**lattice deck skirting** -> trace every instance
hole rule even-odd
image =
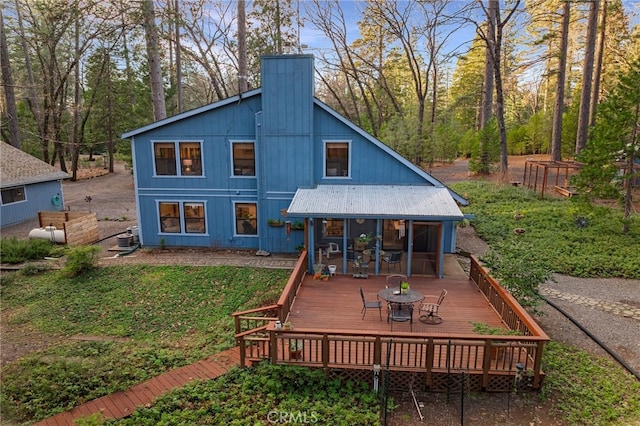
[[[479,373],[458,373],[436,372],[432,373],[431,385],[427,384],[426,374],[401,371],[388,371],[388,388],[394,390],[401,390],[405,391],[410,389],[434,392],[459,392],[463,390],[469,392],[478,392],[482,391],[493,392],[532,391],[532,377],[524,375],[520,381],[516,380],[514,375],[502,374],[490,374],[488,378],[488,386],[482,387],[483,375]],[[373,386],[373,371],[364,369],[333,369],[328,371],[329,379],[338,378],[368,382]],[[387,379],[387,372],[383,370],[380,374],[380,387]]]

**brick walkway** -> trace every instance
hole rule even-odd
[[[129,416],[139,407],[150,407],[156,398],[172,390],[183,386],[192,381],[211,379],[224,375],[230,368],[240,365],[239,347],[235,347],[225,351],[211,356],[201,361],[172,370],[134,386],[127,390],[114,393],[85,403],[70,411],[64,412],[35,424],[41,426],[74,425],[74,420],[96,413],[102,413],[105,418],[117,419]]]

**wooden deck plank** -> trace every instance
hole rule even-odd
[[[366,299],[375,299],[379,291],[384,289],[386,284],[386,276],[370,276],[366,279],[354,279],[347,275],[336,275],[328,281],[315,280],[311,277],[306,277],[298,293],[287,321],[291,322],[295,328],[314,328],[369,331],[391,332],[391,326],[387,321],[386,306],[383,300],[382,321],[380,320],[377,309],[368,309],[364,320],[361,313],[362,303],[358,288],[362,286]],[[440,309],[440,314],[443,319],[442,323],[438,325],[425,324],[419,321],[418,305],[414,308],[413,333],[435,333],[444,335],[457,334],[473,334],[471,322],[483,322],[493,326],[504,326],[503,322],[473,282],[468,279],[457,277],[440,279],[422,276],[413,276],[408,279],[412,289],[420,292],[424,295],[438,295],[442,289],[446,289],[448,293]],[[409,323],[394,323],[394,331],[409,331]]]

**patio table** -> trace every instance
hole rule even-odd
[[[404,294],[401,293],[399,288],[386,288],[379,291],[378,297],[388,302],[406,304],[410,304],[415,303],[420,301],[425,297],[421,293],[415,290],[410,289]]]

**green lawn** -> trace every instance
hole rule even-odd
[[[30,354],[2,368],[1,416],[4,422],[27,423],[42,419],[108,393],[124,389],[177,366],[195,361],[234,345],[231,312],[275,303],[288,277],[288,271],[230,267],[170,267],[126,266],[99,268],[73,279],[58,270],[32,275],[3,273],[0,290],[4,325],[45,334],[53,342],[47,349]],[[467,210],[478,217],[472,224],[499,255],[508,258],[521,249],[534,254],[528,267],[587,276],[619,276],[640,278],[640,225],[637,215],[632,221],[630,235],[621,234],[621,212],[566,200],[541,200],[521,189],[471,182],[453,187],[473,203]],[[157,424],[162,417],[168,424],[221,423],[233,418],[237,424],[257,424],[272,410],[319,415],[319,419],[331,417],[333,424],[377,424],[377,405],[372,395],[358,383],[323,382],[320,376],[304,370],[263,368],[234,372],[221,380],[194,384],[169,394],[151,408],[120,422],[130,424]],[[636,380],[609,361],[554,342],[545,353],[544,367],[548,379],[540,397],[552,401],[558,418],[566,419],[568,424],[608,424],[640,418],[640,387]],[[97,341],[76,341],[67,337],[80,334],[105,337]],[[516,235],[513,228],[521,227],[527,232]],[[601,259],[595,269],[593,258]],[[516,212],[525,216],[515,220]]]
[[[275,303],[287,281],[289,272],[284,270],[230,267],[165,267],[126,266],[100,268],[72,279],[58,270],[32,276],[3,274],[1,288],[3,319],[8,326],[23,327],[48,334],[55,343],[45,350],[27,356],[2,369],[2,418],[26,421],[41,419],[116,390],[122,390],[174,367],[184,365],[234,345],[232,312]],[[67,338],[78,334],[105,337],[105,341],[76,341]]]

